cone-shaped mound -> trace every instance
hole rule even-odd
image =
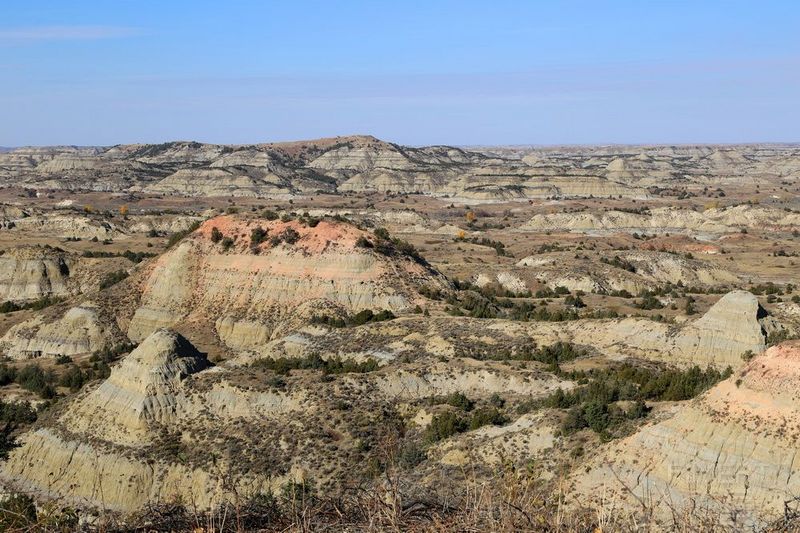
[[[64,420],[72,431],[84,431],[106,440],[122,443],[142,443],[147,441],[147,433],[160,425],[167,424],[179,408],[182,399],[181,380],[209,366],[207,358],[182,336],[172,331],[161,329],[151,334],[112,371],[110,377],[96,389],[75,404]]]

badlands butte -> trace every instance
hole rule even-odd
[[[0,529],[29,530],[578,531],[784,531],[800,527],[800,331],[800,145],[409,148],[364,135],[297,142],[228,146],[190,142],[104,147],[16,148],[0,155]]]

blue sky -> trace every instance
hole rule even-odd
[[[319,1],[35,1],[4,0],[0,9],[0,146],[63,144],[100,145],[182,139],[226,143],[245,143],[363,133],[406,144],[545,144],[800,141],[800,1],[609,1]]]

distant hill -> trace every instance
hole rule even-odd
[[[790,145],[692,146],[620,146],[481,148],[465,149],[449,146],[410,147],[384,141],[371,136],[357,135],[313,140],[242,145],[221,145],[186,141],[94,147],[65,146],[0,149],[0,186],[17,185],[39,189],[86,190],[109,192],[142,191],[146,193],[177,196],[244,196],[265,198],[292,195],[379,192],[419,194],[480,202],[553,198],[611,197],[640,199],[663,194],[665,187],[687,187],[717,187],[739,180],[779,178],[796,172],[800,147]]]

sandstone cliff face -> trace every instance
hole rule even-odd
[[[800,214],[789,212],[775,208],[742,205],[720,209],[714,208],[702,212],[678,208],[655,208],[646,213],[640,214],[619,211],[542,214],[536,215],[520,229],[524,231],[548,231],[559,230],[580,232],[595,231],[619,231],[659,233],[691,230],[708,233],[724,233],[737,231],[741,228],[772,228],[785,230],[800,224]]]
[[[736,273],[701,259],[691,259],[666,252],[649,251],[645,252],[622,252],[603,255],[604,263],[586,258],[580,258],[565,252],[558,252],[528,256],[517,262],[520,274],[528,274],[552,288],[562,286],[574,291],[580,290],[585,292],[606,293],[623,290],[636,294],[644,290],[653,289],[668,283],[676,284],[680,282],[691,287],[702,286],[727,287],[740,282],[740,278]],[[618,261],[622,266],[613,264]]]
[[[208,321],[210,328],[216,323],[220,335],[233,346],[240,345],[261,322],[259,336],[267,336],[280,323],[286,325],[313,301],[319,310],[331,304],[348,313],[356,313],[364,309],[402,311],[412,307],[418,295],[415,287],[428,283],[445,287],[445,279],[429,268],[405,256],[389,258],[371,249],[356,246],[358,239],[369,235],[347,224],[323,220],[315,227],[306,227],[296,221],[289,222],[249,220],[226,216],[206,221],[194,235],[157,260],[144,286],[140,305],[131,321],[128,334],[132,340],[141,340],[157,327],[173,325],[180,321]],[[268,240],[254,248],[250,246],[251,231],[258,227],[266,231],[269,237],[296,232],[297,242],[272,244]],[[211,242],[212,227],[237,241],[226,251],[221,244]],[[307,309],[305,315],[313,314],[313,309]]]
[[[11,327],[0,340],[0,350],[8,357],[15,359],[84,355],[108,348],[122,341],[124,337],[113,321],[103,317],[103,313],[90,303],[68,309],[61,317],[48,322],[41,315]]]
[[[0,257],[0,301],[17,301],[34,300],[47,296],[63,296],[69,294],[68,283],[68,278],[70,274],[70,266],[66,254],[55,250],[38,247],[20,247],[9,250]]]
[[[719,384],[665,421],[646,427],[636,434],[606,448],[585,472],[577,473],[574,479],[576,496],[594,498],[603,493],[609,499],[612,492],[625,505],[636,507],[638,498],[655,505],[662,514],[691,505],[723,511],[736,510],[746,514],[753,523],[760,524],[783,515],[785,502],[792,501],[800,491],[800,478],[797,474],[795,460],[800,434],[800,406],[796,392],[800,386],[800,343],[790,342],[769,349],[727,380]]]
[[[76,404],[62,420],[74,432],[91,434],[110,442],[127,445],[142,445],[150,439],[150,431],[169,424],[174,418],[182,401],[182,380],[208,366],[208,360],[183,337],[173,332],[161,329],[151,334],[117,366],[112,371],[111,376],[96,389]],[[99,416],[104,422],[101,428],[95,426]]]
[[[583,321],[578,324],[568,326],[573,333],[574,342],[590,345],[626,356],[633,356],[661,361],[682,366],[697,365],[702,368],[710,364],[722,369],[728,366],[736,369],[743,364],[742,355],[746,352],[759,353],[765,349],[765,333],[761,323],[765,314],[752,294],[745,291],[732,291],[724,296],[702,317],[687,324],[674,326],[645,319],[630,318],[616,321]]]
[[[144,461],[136,456],[135,449],[147,445],[161,428],[173,421],[178,410],[186,403],[182,381],[190,375],[202,370],[208,366],[206,358],[181,336],[167,330],[159,330],[152,334],[119,365],[114,368],[110,377],[98,387],[74,400],[55,425],[26,434],[23,443],[2,466],[0,476],[5,484],[47,498],[58,497],[77,504],[116,510],[137,508],[150,501],[184,495],[196,496],[193,491],[208,494],[214,490],[216,481],[208,473],[187,468],[180,465]]]

